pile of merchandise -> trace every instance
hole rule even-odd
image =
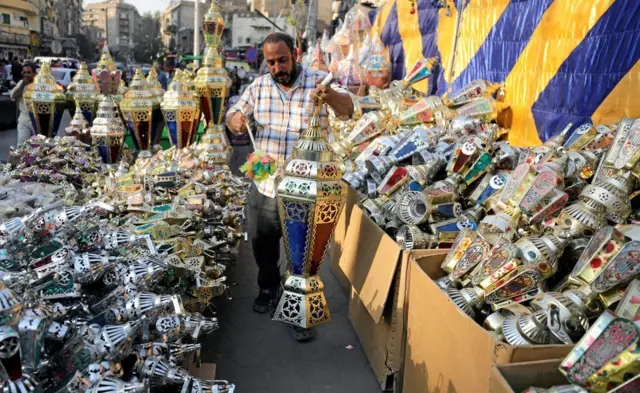
[[[0,225],[0,271],[2,307],[0,374],[5,391],[144,392],[151,386],[156,391],[232,391],[233,386],[224,381],[203,380],[192,377],[179,366],[183,359],[199,358],[198,337],[217,329],[218,321],[201,315],[213,298],[226,292],[224,272],[232,257],[232,250],[243,235],[241,226],[247,186],[223,167],[202,169],[197,166],[193,149],[172,149],[138,159],[130,168],[123,162],[118,166],[105,167],[96,152],[72,137],[50,139],[36,137],[12,150],[9,163],[3,169],[3,192],[21,206],[22,217],[15,213]]]
[[[638,369],[640,333],[640,275],[640,230],[637,204],[640,151],[640,119],[621,119],[616,125],[568,124],[566,129],[540,146],[517,148],[502,139],[508,134],[512,115],[503,86],[480,80],[442,97],[420,95],[412,86],[434,74],[437,59],[422,59],[410,69],[404,80],[389,82],[390,64],[378,50],[375,35],[359,34],[355,28],[360,10],[350,10],[351,23],[345,23],[331,40],[324,39],[307,57],[308,65],[337,73],[337,80],[356,95],[349,81],[361,80],[370,95],[354,97],[356,116],[349,122],[332,121],[331,148],[342,159],[343,179],[352,188],[363,211],[404,249],[451,248],[442,265],[443,276],[435,282],[461,310],[508,345],[566,344],[574,347],[559,368],[571,384],[553,391],[577,392],[636,391],[640,386]],[[357,44],[361,51],[345,50]],[[528,392],[545,391],[532,387]],[[330,63],[322,51],[331,55]],[[335,58],[339,66],[331,69]]]

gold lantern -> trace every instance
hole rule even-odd
[[[149,88],[154,94],[158,103],[162,102],[164,97],[165,91],[162,86],[158,79],[158,75],[156,70],[152,67],[149,72],[146,80],[148,83]]]
[[[91,137],[90,135],[89,124],[86,119],[83,115],[80,106],[76,106],[74,116],[70,122],[69,127],[65,128],[67,136],[73,137],[78,140],[84,143],[90,143]]]
[[[113,95],[118,93],[122,75],[122,71],[118,69],[110,54],[107,43],[103,47],[101,56],[96,68],[91,71],[91,74],[95,85],[97,86],[99,93],[107,95]]]
[[[212,1],[210,8],[203,18],[202,27],[207,47],[203,59],[203,66],[199,69],[194,83],[200,100],[200,106],[207,123],[207,134],[213,135],[224,144],[225,148],[230,148],[229,142],[226,136],[223,121],[225,110],[225,103],[231,81],[223,64],[223,60],[217,50],[225,25],[223,18],[216,3]]]
[[[66,101],[62,88],[57,83],[51,72],[49,64],[45,62],[36,76],[33,83],[28,86],[24,97],[34,129],[38,135],[43,135],[50,138],[56,136],[59,128],[65,107]]]
[[[82,62],[78,71],[73,78],[72,83],[68,86],[66,94],[67,100],[67,107],[72,117],[76,112],[76,105],[78,105],[82,114],[89,124],[90,126],[96,114],[98,98],[98,90],[88,70],[86,63]]]
[[[155,92],[151,90],[148,83],[144,78],[140,69],[138,69],[135,74],[130,84],[129,89],[125,94],[120,106],[123,115],[128,129],[133,137],[134,143],[136,147],[139,151],[149,151],[154,145],[159,143],[164,125],[162,116],[158,116],[160,113],[158,101],[156,99]]]
[[[123,146],[126,129],[122,122],[116,106],[111,97],[107,96],[103,96],[101,102],[99,103],[97,115],[91,128],[91,135],[93,144],[97,149],[104,163],[111,164],[117,163],[120,158],[120,154]]]
[[[171,144],[180,149],[189,146],[194,142],[200,118],[200,108],[199,101],[188,88],[188,85],[184,83],[184,78],[179,70],[177,70],[173,80],[168,86],[168,90],[164,95],[164,99],[161,104],[161,108],[168,130]]]
[[[323,283],[318,275],[337,221],[345,202],[347,187],[340,179],[342,175],[339,164],[325,142],[319,122],[319,105],[311,120],[310,126],[295,145],[292,157],[285,164],[285,174],[277,186],[279,211],[287,259],[287,275],[282,295],[275,311],[273,319],[304,328],[309,328],[330,321],[330,315],[323,289]]]

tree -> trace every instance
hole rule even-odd
[[[149,63],[157,57],[158,53],[163,52],[164,48],[160,36],[160,22],[159,24],[160,12],[153,14],[150,12],[145,12],[142,18],[143,36],[138,39],[134,48],[133,56],[135,61],[139,63]]]
[[[78,47],[79,52],[81,57],[85,60],[90,61],[94,60],[96,56],[96,49],[95,44],[93,44],[88,40],[87,35],[79,34],[75,36]]]

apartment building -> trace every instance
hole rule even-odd
[[[132,53],[137,38],[142,32],[142,28],[141,17],[134,5],[127,3],[123,0],[108,0],[103,2],[87,4],[82,16],[83,24],[90,26],[94,26],[98,28],[102,38],[106,38],[107,43],[112,51],[125,55]]]

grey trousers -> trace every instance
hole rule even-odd
[[[249,194],[248,203],[248,212],[247,216],[248,232],[251,239],[253,254],[259,270],[258,275],[258,284],[261,289],[276,289],[280,284],[281,279],[279,266],[280,250],[280,240],[282,236],[282,231],[279,218],[277,202],[276,198],[270,198],[262,194],[258,191],[256,186],[252,183]]]

